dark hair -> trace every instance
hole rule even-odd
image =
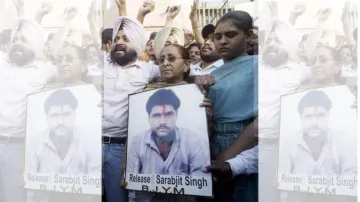
[[[340,53],[343,49],[349,49],[351,53],[353,50],[353,49],[352,45],[344,44],[346,45],[343,45],[338,49],[339,55]]]
[[[179,106],[180,108],[180,100],[177,96],[172,90],[168,89],[161,89],[157,91],[148,99],[148,100],[146,104],[146,109],[149,116],[154,106],[169,105],[173,106],[173,107],[177,113]]]
[[[9,29],[5,29],[1,31],[0,36],[0,42],[1,46],[3,44],[9,44],[11,40],[11,30]]]
[[[149,40],[154,40],[157,34],[157,32],[152,32],[149,38]]]
[[[217,22],[215,28],[218,27],[219,24],[228,20],[232,20],[232,22],[234,25],[236,27],[241,30],[242,30],[246,33],[253,28],[253,26],[252,17],[247,12],[243,11],[231,11],[227,13]]]
[[[307,33],[303,34],[303,35],[301,39],[301,42],[300,43],[304,42],[305,41],[306,41],[309,36],[309,35],[310,34]]]
[[[172,47],[170,46],[176,47],[179,52],[182,59],[186,60],[190,60],[190,55],[188,50],[184,47],[178,44],[172,44],[168,46],[165,47]],[[184,79],[185,81],[188,77],[190,73],[190,67],[187,72],[184,73]]]
[[[321,46],[317,48],[324,48],[330,51],[333,59],[337,62],[340,62],[341,60],[340,54],[338,50],[330,46]]]
[[[203,46],[199,43],[195,42],[193,43],[192,43],[186,48],[188,52],[194,47],[196,47],[200,50],[201,50],[201,46]]]
[[[91,48],[95,48],[98,53],[99,51],[99,47],[95,44],[93,43],[88,45],[84,48],[85,52],[89,50]]]
[[[86,52],[82,47],[75,45],[68,45],[70,46],[65,46],[67,47],[74,48],[76,52],[78,57],[84,62],[87,61],[87,57]]]
[[[328,112],[331,107],[332,107],[332,103],[328,96],[325,93],[325,92],[318,90],[314,90],[309,92],[304,96],[302,97],[298,105],[298,111],[300,115],[303,113],[305,107],[323,106]]]
[[[45,113],[48,114],[50,107],[58,105],[67,105],[71,107],[74,111],[76,109],[78,105],[78,101],[71,91],[66,89],[59,89],[61,90],[57,90],[50,95],[46,100],[44,106]]]
[[[102,42],[102,44],[106,44],[108,41],[112,41],[113,29],[114,28],[106,28],[108,29],[104,29],[101,34]]]

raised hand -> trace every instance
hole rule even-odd
[[[321,23],[326,21],[331,14],[332,13],[332,9],[330,8],[323,8],[319,10],[318,15],[318,22]]]
[[[189,16],[190,20],[195,21],[193,20],[197,20],[197,13],[199,2],[199,0],[194,0],[193,4],[191,8],[191,11]]]
[[[155,2],[152,0],[145,0],[139,10],[139,13],[144,16],[152,12],[155,8]]]
[[[116,3],[118,7],[124,6],[126,4],[126,0],[115,0]]]
[[[69,7],[71,8],[66,8],[65,13],[65,20],[68,21],[72,20],[76,15],[78,12],[78,8],[76,7]]]
[[[49,14],[53,9],[53,4],[50,2],[43,2],[37,13],[40,15],[44,16],[45,15]]]
[[[13,2],[15,6],[17,9],[23,6],[24,6],[24,0],[13,0]]]
[[[306,11],[306,3],[302,2],[300,2],[296,4],[291,12],[290,16],[291,15],[297,17],[303,15]]]
[[[179,6],[173,6],[169,8],[167,14],[167,18],[169,19],[173,19],[171,20],[175,19],[175,17],[179,14],[180,10],[181,7]]]

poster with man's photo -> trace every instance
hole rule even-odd
[[[102,115],[101,98],[100,94],[93,85],[80,85],[66,88],[60,88],[29,95],[27,101],[26,146],[24,176],[25,188],[35,190],[55,192],[85,194],[100,195],[102,190],[101,183],[101,156],[102,152],[101,147],[101,128],[102,124],[101,119]]]
[[[127,189],[141,191],[185,195],[212,196],[212,181],[211,174],[204,173],[204,168],[210,165],[210,151],[205,108],[198,106],[203,102],[204,96],[195,85],[182,85],[178,86],[153,90],[131,95],[129,97],[129,115],[127,156],[126,175]]]
[[[281,116],[278,170],[277,181],[279,189],[288,191],[314,193],[328,195],[357,196],[357,111],[353,106],[355,102],[355,96],[347,86],[333,86],[331,87],[321,88],[303,91],[281,97]]]

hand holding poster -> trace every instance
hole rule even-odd
[[[24,174],[25,188],[50,192],[54,192],[101,195],[101,107],[97,106],[100,100],[100,95],[93,85],[80,85],[75,87],[62,88],[33,94],[28,96],[27,107],[26,148],[25,165]]]
[[[205,109],[198,106],[203,101],[203,96],[195,85],[183,85],[173,87],[149,91],[129,96],[129,122],[126,175],[127,189],[151,192],[185,195],[189,195],[212,196],[212,184],[211,175],[203,172],[204,168],[210,164],[210,153]]]
[[[356,115],[356,110],[350,108],[354,101],[354,96],[346,86],[335,86],[330,87],[306,91],[283,96],[281,100],[281,115],[280,138],[278,170],[278,181],[279,189],[297,192],[303,192],[327,195],[336,195],[357,196],[357,167],[356,142],[357,138]]]

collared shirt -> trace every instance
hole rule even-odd
[[[311,75],[309,67],[305,66],[298,66],[294,64],[289,63],[281,67],[275,68],[269,66],[261,62],[259,65],[259,109],[260,113],[259,118],[259,138],[277,138],[279,134],[280,122],[280,106],[281,96],[286,95],[292,93],[299,87],[301,83],[307,80]]]
[[[355,161],[353,157],[351,160],[351,155],[355,154],[343,154],[341,150],[338,146],[338,141],[335,140],[336,136],[332,133],[328,133],[328,138],[324,144],[320,155],[317,161],[312,157],[312,152],[303,138],[303,136],[297,140],[294,149],[290,155],[287,163],[285,172],[292,174],[303,175],[326,175],[343,176],[349,174],[356,174],[356,163],[350,163]]]
[[[4,54],[0,53],[0,97],[1,95],[0,104],[0,136],[19,137],[25,136],[26,112],[27,95],[35,93],[41,90],[46,84],[50,80],[57,75],[56,67],[48,63],[36,61],[26,66],[20,67],[8,60]]]
[[[190,76],[195,76],[211,74],[211,72],[222,66],[224,63],[222,59],[220,59],[210,65],[206,68],[204,69],[201,67],[203,62],[200,62],[196,64],[192,64],[190,67]]]
[[[200,176],[207,175],[202,171],[205,167],[210,165],[210,156],[209,148],[205,146],[206,144],[202,142],[199,135],[194,132],[187,129],[176,129],[176,137],[171,147],[168,157],[164,160],[161,155],[156,144],[151,135],[151,131],[148,131],[133,138],[128,155],[126,173],[145,174],[152,174],[175,175],[191,175]]]
[[[86,175],[101,176],[101,152],[95,151],[88,146],[82,144],[88,141],[80,139],[79,131],[75,131],[67,153],[64,159],[61,159],[58,153],[58,151],[53,141],[50,136],[50,132],[45,132],[38,141],[37,145],[32,153],[31,158],[27,163],[26,166],[29,172],[42,173],[67,174],[81,174]]]
[[[340,77],[343,78],[356,77],[357,75],[357,70],[352,67],[356,66],[352,63],[349,65],[342,65],[341,69],[341,73]]]
[[[234,176],[236,176],[242,174],[251,174],[258,173],[258,146],[256,146],[252,148],[252,149],[244,151],[235,157],[225,162],[229,163],[232,170]]]
[[[120,67],[117,63],[113,63],[107,60],[104,67],[104,82],[103,105],[103,136],[122,137],[127,137],[128,108],[128,95],[135,93],[142,92],[147,85],[152,82],[159,81],[161,75],[158,66],[146,62],[138,61],[126,67]]]

